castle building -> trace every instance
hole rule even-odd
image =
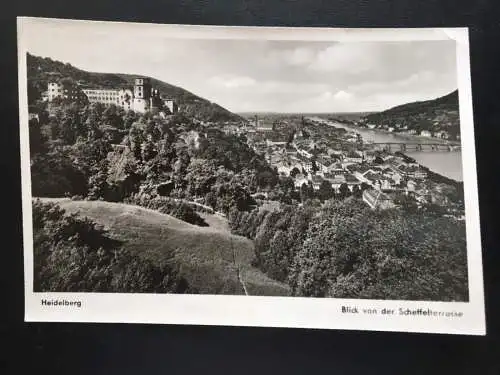
[[[49,102],[53,101],[56,98],[61,98],[73,100],[77,101],[86,100],[85,94],[83,93],[81,89],[77,86],[55,82],[48,82],[48,89],[46,95]]]
[[[174,114],[175,113],[178,111],[178,107],[174,100],[166,97],[164,97],[162,95],[161,99],[163,103],[163,107],[169,109],[170,113]]]
[[[63,97],[63,85],[55,82],[49,82],[48,85],[48,89],[47,93],[49,102],[50,101],[54,101],[53,100],[58,97]]]
[[[47,94],[49,103],[57,97],[68,99],[75,99],[80,98],[83,94],[90,103],[100,103],[106,106],[115,105],[122,108],[127,111],[131,110],[141,113],[153,110],[160,110],[167,107],[171,113],[177,112],[177,106],[173,100],[162,98],[159,90],[153,88],[149,78],[136,78],[132,89],[128,88],[114,89],[108,89],[86,88],[82,89],[78,86],[68,89],[64,88],[62,84],[55,82],[49,82]]]
[[[133,110],[142,113],[147,111],[151,106],[150,100],[152,95],[152,88],[151,84],[149,80],[144,78],[137,78],[135,80],[133,100]]]

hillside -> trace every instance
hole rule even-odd
[[[445,131],[449,133],[451,139],[455,139],[460,130],[460,126],[458,96],[458,91],[456,90],[451,93],[436,99],[410,103],[391,108],[385,111],[368,115],[364,117],[365,122],[375,124],[380,127],[394,127],[395,131],[406,127],[406,130],[414,130],[418,133],[423,130],[427,130],[431,132]]]
[[[251,265],[254,255],[253,242],[245,238],[230,234],[222,218],[217,217],[207,218],[210,227],[200,227],[192,225],[165,214],[131,205],[98,201],[74,201],[67,199],[50,199],[46,198],[42,201],[56,202],[69,213],[77,212],[82,216],[88,217],[108,230],[112,238],[122,241],[126,250],[147,258],[158,264],[167,263],[179,266],[181,275],[187,282],[190,289],[202,294],[245,294],[245,290],[250,295],[288,295],[288,287],[268,277]]]
[[[53,60],[49,58],[45,58],[32,55],[27,53],[27,68],[28,90],[29,99],[30,103],[39,98],[42,92],[47,89],[47,83],[51,80],[58,80],[64,78],[70,78],[74,81],[84,86],[99,88],[121,88],[131,86],[135,77],[145,77],[150,78],[154,87],[159,89],[162,94],[175,100],[179,107],[179,111],[197,119],[204,121],[242,121],[241,117],[231,112],[220,106],[179,87],[167,83],[154,78],[141,75],[133,75],[113,73],[104,73],[88,72],[77,68],[68,63]]]

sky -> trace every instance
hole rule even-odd
[[[154,32],[142,32],[138,29],[94,27],[85,23],[57,25],[42,21],[23,31],[27,50],[32,54],[69,63],[78,68],[94,72],[125,73],[147,75],[181,87],[235,112],[300,112],[304,113],[333,112],[367,112],[383,110],[405,103],[436,98],[457,89],[455,42],[450,40],[434,41],[362,42],[345,42],[286,40],[224,39],[187,39],[175,37],[156,28]]]

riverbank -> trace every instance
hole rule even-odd
[[[393,132],[383,129],[375,129],[348,124],[350,125],[344,124],[343,125],[349,126],[354,129],[360,129],[368,131],[374,131],[385,134],[390,135],[394,135],[405,139],[411,141],[420,141],[423,143],[437,143],[449,145],[461,145],[460,141],[452,140],[429,136],[424,136],[413,134],[398,132]]]
[[[359,134],[364,138],[370,138],[377,135],[390,138],[391,139],[374,143],[401,143],[409,141],[421,143],[437,143],[449,145],[460,145],[460,141],[456,141],[433,137],[429,137],[397,132],[392,132],[382,129],[372,129],[365,127],[357,126],[353,124],[339,121],[334,121],[317,117],[309,117],[310,120],[320,122],[326,125],[339,128],[343,128],[347,130],[353,131]],[[366,141],[370,141],[370,139],[363,139]]]
[[[449,145],[461,144],[459,142],[440,139],[391,132],[378,129],[368,129],[322,118],[316,117],[308,117],[309,120],[329,126],[337,128],[341,128],[358,133],[365,143],[420,143],[424,144],[439,143]],[[460,151],[454,151],[438,152],[440,151],[424,152],[420,151],[412,152],[409,151],[405,153],[415,159],[417,163],[431,171],[456,182],[461,182],[463,179],[461,153]]]
[[[432,170],[424,165],[420,164],[419,161],[407,154],[400,152],[395,152],[395,154],[403,158],[406,162],[419,164],[422,169],[425,170],[430,180],[437,183],[444,183],[455,187],[463,191],[463,181],[462,181],[445,176]]]
[[[415,160],[420,165],[430,170],[435,173],[439,174],[448,179],[461,183],[463,180],[463,175],[461,153],[457,152],[439,152],[435,151],[431,152],[413,152],[409,151],[404,153]]]

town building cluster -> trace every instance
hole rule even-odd
[[[162,110],[168,109],[169,113],[176,113],[178,109],[177,104],[170,98],[163,96],[158,89],[153,88],[149,78],[136,78],[132,88],[96,88],[86,87],[78,83],[74,84],[53,81],[48,83],[47,92],[42,94],[42,99],[51,102],[58,98],[67,99],[77,101],[86,101],[92,103],[101,103],[107,106],[111,105],[115,105],[126,110],[132,110],[139,113],[144,113],[155,109]]]
[[[355,125],[368,128],[369,129],[375,129],[402,134],[450,140],[460,140],[460,134],[456,132],[452,134],[447,129],[452,128],[454,123],[459,122],[459,115],[458,111],[450,111],[448,110],[441,114],[439,112],[432,120],[426,119],[424,115],[421,121],[426,122],[431,130],[427,129],[419,129],[403,123],[403,121],[388,121],[384,123],[376,124],[368,122],[364,119],[357,121]]]
[[[385,151],[369,149],[363,146],[360,136],[355,132],[324,125],[320,123],[311,123],[304,125],[304,119],[264,125],[261,121],[241,126],[231,123],[223,128],[226,133],[245,135],[248,144],[255,152],[264,156],[268,163],[276,169],[280,175],[293,178],[295,188],[299,191],[304,183],[317,191],[326,180],[336,194],[346,187],[350,192],[361,191],[363,199],[371,208],[388,208],[394,206],[395,197],[402,194],[414,196],[417,202],[425,203],[431,199],[426,185],[427,173],[419,164],[407,162],[404,158]],[[296,129],[290,136],[290,128]]]

